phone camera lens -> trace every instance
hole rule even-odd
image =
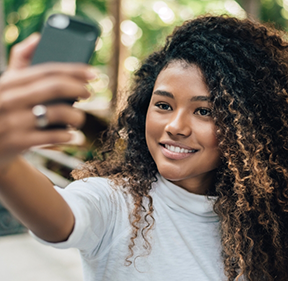
[[[96,36],[95,32],[88,32],[85,36],[88,41],[95,41],[96,37]]]
[[[60,29],[64,29],[67,28],[70,22],[69,17],[65,15],[59,14],[51,16],[48,20],[48,24],[53,27]]]

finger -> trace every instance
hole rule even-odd
[[[31,109],[24,109],[17,111],[15,111],[9,114],[1,114],[0,123],[0,137],[10,134],[15,131],[21,131],[29,133],[36,128],[36,118],[33,114]],[[49,125],[56,124],[62,124],[69,125],[76,128],[80,128],[83,124],[85,120],[85,114],[84,112],[67,105],[60,104],[58,105],[48,106],[46,115]]]
[[[79,128],[84,124],[85,120],[85,113],[82,111],[67,105],[63,104],[57,104],[59,105],[55,105],[47,107],[47,117],[49,124],[49,125],[58,124],[64,124],[69,125],[75,128]]]
[[[3,141],[3,136],[8,136],[12,132],[16,130],[27,130],[30,126],[31,128],[31,122],[33,122],[31,117],[31,113],[27,110],[22,110],[20,111],[15,111],[11,113],[11,111],[9,114],[5,114],[1,111],[0,120],[0,130],[1,144]]]
[[[55,77],[50,77],[40,80],[28,85],[21,87],[13,88],[5,91],[0,97],[0,103],[1,111],[3,112],[27,107],[31,107],[37,104],[42,104],[52,100],[63,99],[73,100],[77,100],[78,98],[87,99],[90,95],[89,91],[85,88],[84,84],[76,80],[69,77],[63,76],[65,77],[59,76]]]
[[[5,155],[16,155],[29,148],[33,146],[43,145],[48,144],[58,144],[65,143],[71,140],[73,135],[66,130],[58,130],[44,131],[34,130],[28,134],[22,131],[14,132],[8,136],[2,139],[0,146],[0,152],[5,147]]]
[[[21,42],[13,46],[10,53],[10,57],[8,69],[10,70],[15,69],[19,69],[24,68],[30,65],[33,54],[40,40],[40,34],[36,33],[34,33]]]
[[[70,76],[81,81],[86,83],[87,81],[95,79],[95,72],[92,71],[91,67],[85,64],[77,63],[46,63],[29,67],[24,70],[13,70],[5,72],[1,78],[0,82],[0,87],[1,91],[5,90],[12,87],[23,86],[38,80],[51,76],[56,76],[63,75]]]

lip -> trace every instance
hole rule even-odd
[[[197,154],[198,149],[193,148],[186,146],[182,144],[175,143],[175,142],[168,141],[166,142],[161,142],[160,144],[161,150],[164,156],[170,159],[175,160],[179,160],[184,159],[191,156],[195,155],[196,152]],[[177,152],[173,152],[165,148],[165,144],[168,145],[176,146],[184,149],[191,150],[196,150],[195,152],[183,153]]]
[[[178,147],[189,150],[199,150],[199,149],[184,145],[183,144],[172,141],[161,141],[160,144],[161,146],[170,145]]]

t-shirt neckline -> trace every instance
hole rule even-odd
[[[160,175],[157,175],[158,183],[157,187],[155,191],[166,203],[168,205],[172,208],[179,211],[192,213],[200,219],[203,220],[213,222],[219,221],[218,215],[214,212],[213,207],[214,202],[218,198],[214,196],[210,196],[195,194],[190,192],[180,187],[169,181]]]

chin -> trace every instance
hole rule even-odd
[[[175,173],[175,169],[174,171],[164,171],[160,169],[159,171],[158,169],[159,174],[165,178],[166,179],[170,181],[176,182],[182,180],[182,177],[178,174],[180,173]]]

